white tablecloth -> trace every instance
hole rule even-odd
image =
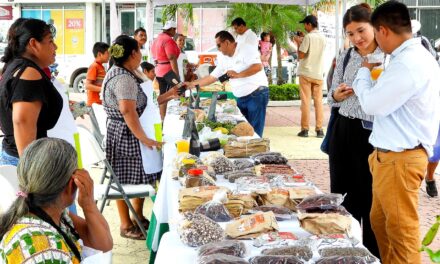
[[[153,209],[157,222],[154,239],[152,245],[152,250],[158,251],[155,263],[164,263],[162,264],[174,263],[176,259],[179,259],[179,263],[195,263],[196,255],[197,251],[193,248],[183,245],[177,233],[177,226],[180,215],[178,211],[178,197],[179,191],[182,187],[178,181],[172,179],[173,163],[176,153],[175,141],[180,138],[183,130],[184,121],[179,119],[178,115],[167,114],[163,127],[164,135],[163,139],[166,143],[164,145],[164,155],[163,172]],[[278,221],[280,231],[289,232],[293,232],[296,236],[301,237],[309,236],[310,234],[300,227],[296,217],[289,221]],[[352,229],[352,234],[357,240],[362,241],[359,222],[353,218]],[[159,226],[164,223],[169,223],[170,231],[163,236],[159,248]],[[221,176],[217,181],[218,185],[227,187],[232,190],[235,189],[235,184],[230,183]],[[224,227],[226,223],[219,223]]]

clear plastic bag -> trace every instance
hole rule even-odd
[[[329,247],[327,248],[323,248],[318,251],[321,257],[359,257],[363,259],[366,263],[373,263],[377,261],[377,258],[368,251],[368,249],[361,247]]]
[[[262,253],[264,255],[285,255],[294,256],[298,258],[303,260],[308,261],[313,257],[313,252],[311,248],[306,246],[287,246],[285,247],[271,248],[263,250]]]
[[[328,210],[337,209],[342,203],[345,197],[340,194],[332,193],[328,194],[319,194],[313,195],[306,197],[302,200],[302,202],[297,205],[297,209],[305,211],[309,210],[318,209]]]
[[[252,159],[259,163],[264,164],[287,164],[288,162],[287,158],[286,158],[279,153],[277,152],[265,152],[267,153],[262,153],[251,156]]]
[[[204,245],[211,242],[220,241],[224,239],[225,235],[223,230],[220,225],[202,214],[192,213],[187,212],[183,214],[184,219],[179,223],[178,229],[177,229],[182,242],[187,245],[192,247],[196,247]]]
[[[334,256],[332,257],[324,257],[316,261],[316,264],[368,264],[364,258],[360,257],[356,257],[350,256],[351,257],[343,256]]]
[[[304,262],[300,259],[294,256],[280,255],[268,255],[264,256],[258,256],[252,257],[249,261],[250,264],[303,264]]]
[[[206,256],[200,258],[198,264],[247,264],[249,263],[245,260],[241,258],[234,256],[223,254],[214,254]]]
[[[306,213],[317,213],[328,214],[335,213],[347,216],[351,215],[346,209],[346,208],[341,205],[331,209],[325,209],[317,208],[309,209],[305,210]],[[303,209],[302,212],[304,212],[305,211]]]
[[[255,167],[254,166],[254,162],[248,159],[235,159],[233,162],[235,170],[242,170]]]
[[[198,256],[199,258],[210,255],[215,254],[224,254],[239,257],[244,257],[246,253],[246,247],[244,243],[240,241],[234,240],[224,240],[222,241],[209,243],[199,248],[198,252]]]
[[[277,221],[290,220],[292,219],[292,211],[289,209],[285,207],[277,205],[261,205],[263,206],[259,206],[252,209],[254,210],[250,210],[251,213],[254,213],[258,211],[266,212],[271,211],[274,213]]]
[[[233,218],[230,214],[229,212],[223,204],[225,202],[227,202],[227,195],[226,191],[222,190],[218,191],[214,195],[212,200],[206,203],[199,206],[195,211],[195,213],[198,213],[204,215],[212,220],[216,222],[227,222],[232,220]]]

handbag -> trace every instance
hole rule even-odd
[[[331,134],[333,130],[334,124],[336,119],[339,115],[338,110],[339,112],[339,107],[332,107],[327,129],[327,133],[326,133],[322,143],[320,147],[321,151],[327,154],[329,154],[329,143]]]
[[[336,118],[339,115],[338,110],[339,112],[339,107],[332,107],[330,116],[327,128],[327,132],[320,147],[321,151],[327,154],[329,154],[329,142],[333,129]],[[351,56],[351,52],[353,48],[351,46],[348,51],[344,58],[343,63],[343,75],[341,76],[344,76],[346,67],[349,61]],[[328,94],[327,96],[333,96]]]

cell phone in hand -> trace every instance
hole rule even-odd
[[[228,73],[226,73],[222,75],[218,78],[219,82],[223,83],[224,82],[229,80],[231,78],[226,74]]]

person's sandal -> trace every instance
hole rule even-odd
[[[430,181],[426,180],[426,190],[427,194],[431,197],[434,197],[438,196],[438,191],[436,185],[436,181],[434,180]]]
[[[140,229],[136,226],[132,226],[126,229],[121,229],[120,232],[120,236],[124,238],[136,240],[146,240],[145,236],[143,234]]]
[[[150,222],[148,219],[144,218],[145,219],[140,220],[145,230],[148,231]],[[133,225],[137,227],[138,226],[136,221],[134,220],[136,219],[131,219],[131,220],[133,224]]]

